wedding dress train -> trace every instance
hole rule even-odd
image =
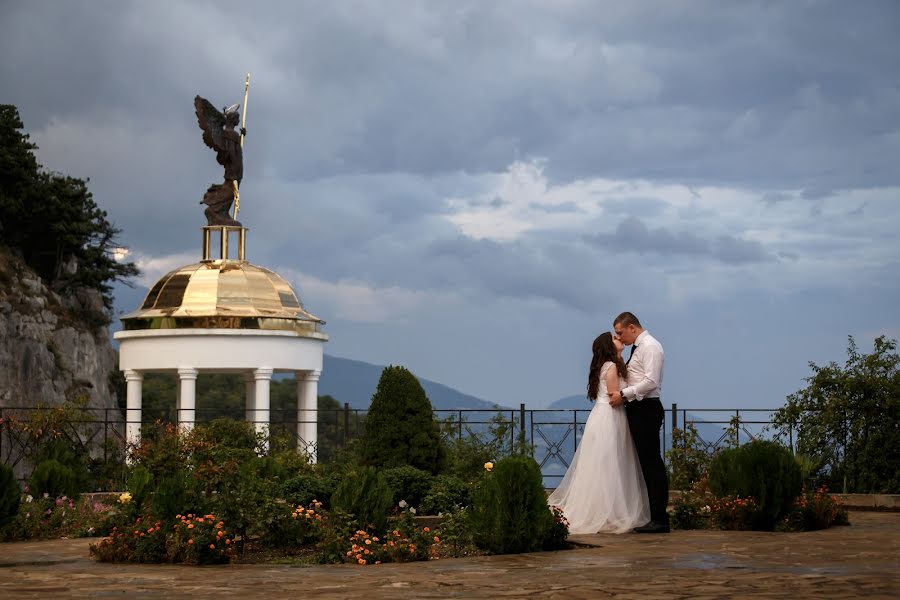
[[[569,534],[581,534],[602,532],[623,533],[647,523],[650,519],[647,491],[637,455],[629,429],[624,406],[616,408],[610,407],[605,376],[608,370],[615,367],[611,361],[601,367],[598,397],[588,417],[582,437],[568,470],[557,488],[548,498],[548,504],[560,508],[569,523]]]

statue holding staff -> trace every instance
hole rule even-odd
[[[235,130],[241,119],[238,113],[239,105],[235,104],[225,108],[220,112],[206,99],[196,95],[194,103],[199,126],[203,131],[203,140],[207,146],[215,150],[217,162],[225,168],[223,184],[211,184],[200,203],[208,204],[205,213],[209,225],[241,226],[241,223],[229,214],[232,203],[235,203],[235,218],[239,209],[239,188],[243,175],[243,157],[242,152],[243,138],[247,130],[241,126],[240,133]],[[246,118],[246,102],[249,85],[249,73],[245,85],[245,103],[244,118]]]

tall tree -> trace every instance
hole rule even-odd
[[[113,254],[121,248],[116,239],[121,231],[110,222],[106,212],[98,207],[87,187],[87,181],[44,171],[33,156],[36,147],[22,131],[23,125],[16,107],[12,105],[0,105],[0,242],[22,255],[27,264],[57,291],[66,291],[79,287],[99,290],[107,310],[112,308],[112,282],[126,281],[140,273],[134,262],[118,262]]]
[[[808,386],[788,397],[786,405],[776,413],[775,423],[784,427],[796,427],[798,452],[811,457],[820,465],[820,473],[837,490],[865,493],[900,493],[900,356],[896,351],[897,343],[882,336],[876,339],[872,354],[860,353],[851,335],[848,346],[848,357],[843,367],[834,362],[824,366],[809,363],[814,375],[807,378]]]

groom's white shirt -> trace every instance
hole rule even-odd
[[[660,397],[663,375],[664,352],[661,344],[645,330],[636,338],[633,353],[627,367],[627,386],[620,392],[626,401],[632,401]]]

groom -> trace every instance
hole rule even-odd
[[[668,481],[666,469],[661,455],[659,433],[663,423],[664,411],[660,399],[660,394],[663,374],[664,352],[661,344],[644,329],[635,315],[629,312],[622,312],[614,321],[615,336],[625,345],[634,344],[627,363],[627,382],[625,387],[610,398],[610,405],[617,407],[625,404],[627,418],[647,488],[651,519],[648,523],[633,530],[639,533],[668,533],[670,529],[666,508],[668,500]]]

